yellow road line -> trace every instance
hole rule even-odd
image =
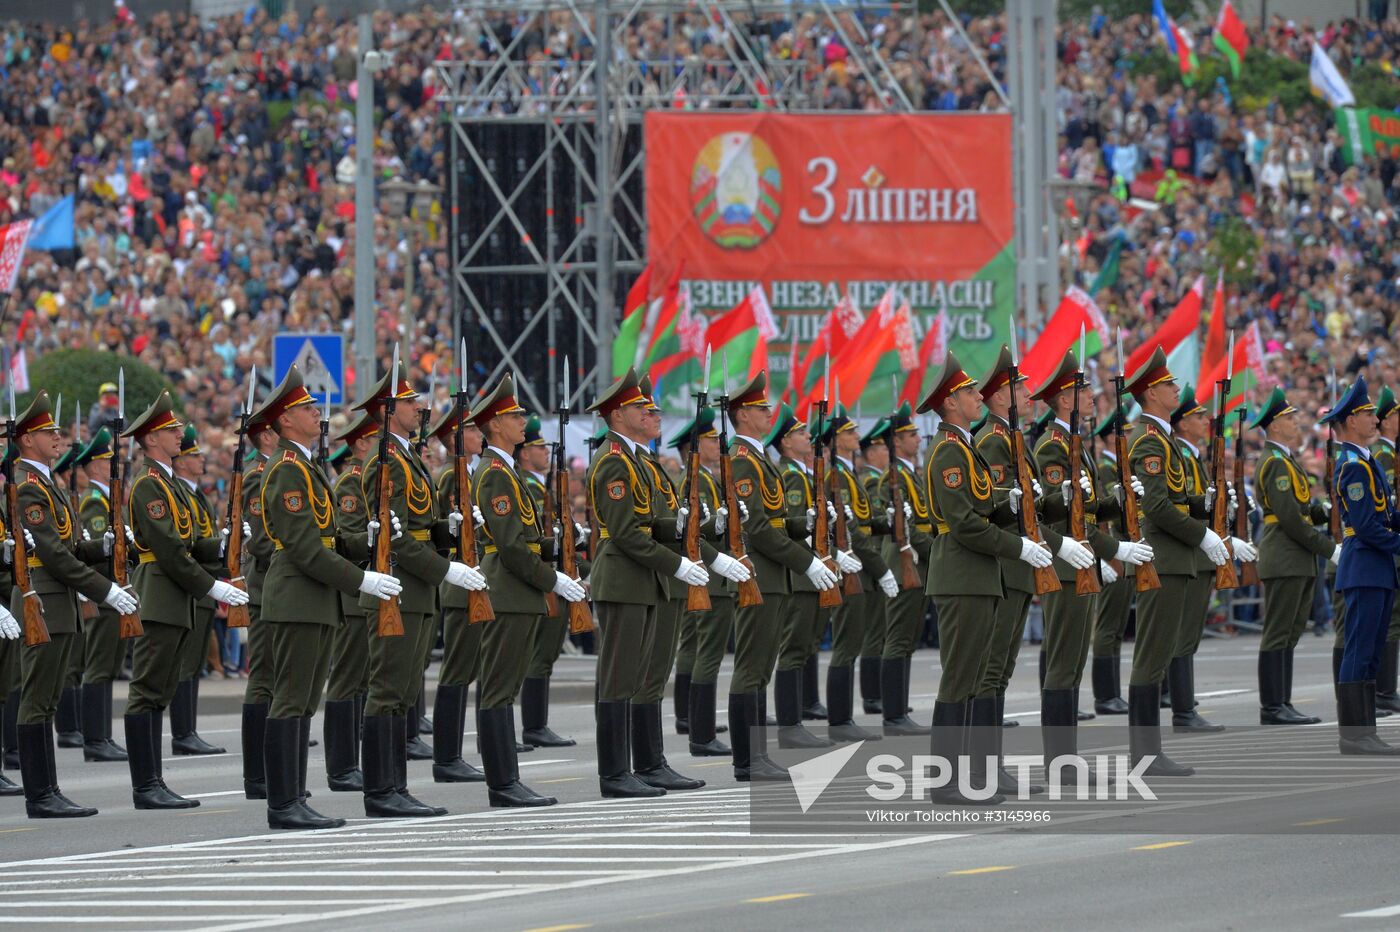
[[[570,777],[568,778],[558,778],[543,780],[531,781],[540,784],[551,784],[583,780],[585,778],[579,777]]]
[[[950,872],[950,876],[967,876],[1006,871],[1016,869],[1015,866],[1000,865],[1002,866],[991,866]]]
[[[1166,849],[1193,844],[1191,841],[1170,841],[1134,847],[1132,850],[1146,851]]]
[[[761,904],[792,900],[807,897],[811,895],[807,893],[789,893],[749,899],[743,901],[748,903]]]
[[[564,924],[527,930],[525,932],[568,932],[568,930],[578,930],[592,927],[592,924]]]
[[[200,808],[184,812],[178,814],[182,816],[197,816],[230,813],[237,811],[236,809],[206,809]]]
[[[1338,818],[1321,818],[1294,823],[1295,827],[1309,827],[1342,822],[1346,819]]]
[[[687,769],[708,768],[726,766],[732,766],[732,761],[728,760],[719,761],[693,764],[688,765]]]
[[[18,828],[0,829],[0,834],[25,832],[38,830],[34,827],[20,827]]]

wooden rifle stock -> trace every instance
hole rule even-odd
[[[1238,505],[1236,514],[1234,536],[1242,540],[1249,540],[1250,534],[1248,499],[1245,486],[1245,463],[1243,433],[1244,429],[1244,420],[1241,416],[1239,423],[1239,433],[1236,444],[1233,485],[1236,492]],[[1240,584],[1244,586],[1253,586],[1261,584],[1255,562],[1242,562],[1240,568]]]
[[[571,514],[565,515],[571,498],[569,473],[563,461],[561,432],[560,463],[556,469],[555,486],[561,536],[559,548],[559,570],[572,579],[578,580],[577,555]],[[583,634],[593,631],[595,627],[587,601],[568,603],[569,627],[570,634]]]
[[[904,502],[902,484],[900,479],[898,462],[893,443],[893,428],[888,428],[886,440],[889,457],[888,483],[893,514],[892,539],[899,551],[900,569],[900,589],[905,590],[920,588],[920,583],[915,565],[907,518],[904,512]]]
[[[834,574],[841,575],[831,555],[831,529],[826,490],[825,463],[818,449],[813,461],[814,514],[813,535],[814,550],[817,556]],[[832,608],[841,604],[843,600],[841,587],[833,586],[819,592],[819,607]]]
[[[1088,538],[1083,492],[1079,482],[1080,474],[1083,470],[1083,441],[1080,432],[1075,428],[1070,439],[1070,475],[1071,493],[1069,527],[1073,539],[1087,546]],[[1096,564],[1089,568],[1076,570],[1076,591],[1078,595],[1098,593],[1102,588]]]
[[[229,584],[246,592],[246,582],[241,572],[241,557],[243,546],[243,517],[242,513],[243,473],[240,459],[231,478],[229,493],[230,497],[230,506],[227,526],[228,530],[225,552],[226,569]],[[231,628],[249,627],[250,618],[247,605],[231,606],[227,607],[227,626]],[[116,562],[114,553],[114,567]]]
[[[556,515],[556,511],[553,492],[554,484],[548,477],[544,487],[545,491],[544,514],[540,517]],[[559,617],[559,604],[558,597],[553,591],[545,593],[546,607],[546,617],[555,618]],[[558,526],[561,538],[565,533],[562,520]]]
[[[124,477],[122,473],[120,442],[119,432],[114,430],[115,435],[109,483],[110,517],[109,522],[113,535],[111,560],[112,580],[120,588],[129,590],[128,542],[126,536],[126,524],[124,508]],[[119,639],[125,639],[143,636],[145,630],[137,613],[120,614],[119,625]],[[241,471],[235,471],[233,489],[241,496]],[[228,623],[229,627],[235,627],[234,607],[229,607]],[[243,612],[243,626],[247,624],[246,607],[240,607]],[[231,535],[229,544],[232,551],[234,539]],[[241,539],[241,521],[238,534]]]
[[[389,455],[388,434],[389,410],[386,404],[381,431],[376,475],[374,520],[380,525],[375,537],[371,563],[376,573],[392,574],[393,565],[391,544],[392,522],[390,503],[392,480],[387,460]],[[377,633],[379,637],[397,637],[405,634],[398,598],[394,596],[387,600],[380,600],[378,608]]]
[[[19,522],[18,491],[11,471],[6,484],[7,511],[11,537],[14,543],[13,556],[15,583],[23,595],[22,618],[24,641],[27,646],[35,646],[51,642],[51,638],[44,619],[42,601],[32,585],[28,563],[29,554],[22,527]],[[10,436],[14,437],[14,429],[11,425]]]
[[[685,530],[685,547],[687,559],[698,564],[703,563],[700,547],[700,523],[701,509],[699,485],[699,474],[700,464],[697,446],[693,437],[688,459],[687,472],[686,507],[689,512],[689,517]],[[711,609],[712,605],[706,585],[690,585],[688,589],[687,604],[687,611],[706,611]],[[729,512],[736,522],[738,518],[737,512]]]
[[[480,566],[475,522],[472,511],[472,498],[466,456],[455,457],[454,464],[454,477],[456,485],[459,512],[463,517],[458,533],[458,550],[460,561],[473,568]],[[494,620],[495,616],[488,594],[483,590],[468,591],[468,620],[470,624]]]
[[[1016,482],[1021,492],[1019,519],[1023,536],[1037,543],[1044,543],[1044,536],[1039,527],[1039,520],[1035,510],[1034,486],[1023,433],[1018,424],[1011,424],[1010,441],[1013,462],[1016,472]],[[1061,584],[1053,566],[1039,567],[1033,569],[1035,592],[1039,595],[1062,590]]]
[[[1128,459],[1128,449],[1126,437],[1122,431],[1121,424],[1115,431],[1115,448],[1120,486],[1123,498],[1123,526],[1128,539],[1133,542],[1142,542],[1141,520],[1136,493],[1131,484],[1131,471]],[[1136,566],[1134,571],[1135,589],[1138,593],[1160,589],[1161,583],[1153,563],[1149,561]]]
[[[1327,500],[1329,504],[1329,532],[1334,543],[1340,545],[1344,540],[1340,512],[1337,506],[1334,486],[1335,464],[1335,441],[1330,424],[1326,449],[1326,461],[1324,465],[1324,481],[1327,492]]]
[[[837,468],[833,467],[830,474],[830,480],[832,484],[832,500],[836,503],[834,509],[836,513],[835,540],[837,548],[851,553],[850,533],[845,514],[845,505],[841,503],[840,496],[835,493],[835,485],[837,474]],[[848,596],[859,596],[863,590],[857,574],[844,574],[842,580],[842,592]]]
[[[1211,528],[1225,544],[1228,554],[1226,562],[1215,569],[1215,587],[1218,591],[1236,588],[1239,584],[1233,561],[1228,518],[1228,496],[1225,483],[1225,446],[1223,433],[1217,424],[1211,442],[1211,462],[1210,479],[1217,491],[1212,508]]]
[[[732,472],[732,462],[727,439],[723,437],[720,463],[721,485],[729,518],[726,527],[729,549],[733,558],[746,564],[751,574],[749,580],[738,584],[737,607],[747,607],[762,604],[763,599],[756,580],[756,570],[747,553]]]

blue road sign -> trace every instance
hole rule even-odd
[[[316,333],[279,333],[274,336],[273,356],[274,384],[280,383],[293,364],[297,365],[303,377],[306,388],[320,402],[325,402],[332,406],[344,404],[345,370],[344,356],[345,342],[343,335]]]

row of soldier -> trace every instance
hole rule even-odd
[[[785,748],[931,732],[908,716],[911,665],[930,597],[937,612],[941,672],[933,716],[934,751],[955,758],[967,735],[1000,735],[1004,705],[1032,598],[1038,593],[1045,619],[1040,712],[1048,759],[1074,751],[1080,680],[1090,653],[1096,711],[1130,716],[1133,760],[1152,757],[1149,775],[1190,775],[1161,751],[1158,710],[1169,703],[1176,730],[1220,731],[1196,712],[1194,662],[1219,567],[1257,560],[1266,600],[1259,666],[1262,723],[1317,723],[1292,707],[1293,657],[1323,558],[1335,566],[1340,608],[1334,671],[1344,753],[1394,753],[1375,736],[1375,717],[1394,705],[1394,517],[1385,462],[1370,455],[1380,420],[1398,416],[1388,390],[1377,413],[1360,379],[1328,415],[1343,445],[1331,491],[1346,531],[1328,534],[1327,502],[1314,503],[1296,454],[1303,427],[1279,390],[1252,423],[1268,437],[1253,484],[1265,517],[1258,548],[1211,522],[1224,509],[1253,508],[1201,464],[1211,418],[1189,389],[1180,392],[1160,352],[1118,387],[1143,409],[1119,465],[1109,444],[1096,464],[1082,449],[1078,412],[1092,401],[1074,353],[1031,396],[1007,347],[992,369],[977,381],[950,354],[918,408],[941,420],[928,456],[907,404],[864,435],[839,404],[805,424],[785,405],[774,417],[764,373],[693,418],[669,442],[691,465],[677,482],[655,456],[662,421],[648,381],[631,372],[602,391],[590,408],[604,423],[586,477],[588,528],[547,504],[549,452],[508,377],[429,424],[425,407],[397,365],[375,386],[341,435],[335,480],[325,470],[323,414],[294,369],[244,422],[253,451],[239,503],[222,530],[198,483],[204,465],[195,430],[178,419],[166,394],[120,433],[142,450],[122,522],[113,521],[106,475],[120,442],[105,430],[67,453],[43,391],[11,425],[9,448],[17,501],[8,517],[25,531],[5,555],[28,570],[28,590],[9,582],[15,616],[39,602],[48,638],[38,643],[7,613],[0,622],[0,682],[24,788],[0,782],[0,794],[24,794],[31,817],[91,816],[58,789],[53,722],[62,704],[78,708],[85,761],[128,761],[137,809],[196,807],[165,785],[160,762],[164,712],[169,707],[175,754],[221,753],[197,735],[198,674],[217,602],[249,612],[250,674],[241,718],[245,795],[266,800],[270,827],[317,828],[343,824],[310,807],[306,771],[312,718],[322,703],[328,788],[362,794],[368,816],[441,815],[408,792],[407,759],[431,756],[437,782],[486,782],[492,806],[551,805],[519,780],[517,754],[534,746],[572,745],[548,728],[549,680],[573,606],[590,599],[599,627],[596,715],[599,786],[604,797],[646,797],[704,785],[673,770],[663,750],[662,697],[674,670],[677,726],[694,756],[731,756],[736,780],[784,778],[767,752],[769,726]],[[122,654],[121,616],[140,616],[122,749],[112,738],[112,682]],[[420,701],[440,623],[443,647],[429,749],[418,739]],[[475,464],[467,484],[428,470],[421,445],[435,439]],[[468,688],[474,683],[482,772],[462,758]],[[1119,688],[1120,645],[1135,595],[1138,620],[1126,703]],[[1017,420],[1033,399],[1049,408],[1035,451],[1025,451]],[[720,663],[732,640],[736,656],[727,699],[730,745],[716,716]],[[132,543],[131,586],[118,585],[113,559],[119,522]],[[55,475],[58,466],[83,472],[89,491],[74,503]],[[591,560],[565,573],[555,556],[565,533]],[[819,700],[817,649],[831,626],[825,707]],[[855,721],[856,682],[868,712],[882,715],[879,733]],[[244,532],[240,576],[225,552],[231,530]],[[1097,429],[1103,438],[1126,430],[1124,407]],[[974,757],[999,754],[999,738],[975,737]],[[480,531],[481,552],[462,552],[463,525]],[[967,803],[955,787],[938,792],[942,802]],[[524,744],[515,740],[516,697],[520,698]],[[825,737],[802,725],[825,717]],[[999,767],[999,790],[1016,789]]]

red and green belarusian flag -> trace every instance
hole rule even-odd
[[[1174,352],[1186,341],[1195,339],[1201,320],[1204,303],[1204,276],[1198,276],[1191,288],[1163,322],[1153,332],[1150,338],[1139,344],[1129,356],[1125,372],[1130,376],[1137,371],[1148,361],[1155,349],[1160,347],[1169,358],[1169,366]],[[1187,363],[1178,357],[1174,371],[1197,371],[1197,365]]]
[[[1232,75],[1237,80],[1240,75],[1242,61],[1247,51],[1249,43],[1247,32],[1244,24],[1234,9],[1230,0],[1224,0],[1215,24],[1213,35],[1213,43],[1230,64]]]
[[[1222,268],[1218,275],[1213,297],[1211,314],[1208,325],[1206,343],[1202,353],[1197,385],[1207,385],[1206,380],[1217,364],[1224,358],[1226,351],[1225,297]]]
[[[624,316],[614,340],[612,360],[614,379],[624,374],[629,366],[636,366],[639,372],[647,372],[659,361],[676,354],[681,350],[679,329],[681,302],[680,280],[685,265],[679,262],[660,295],[651,297],[651,266],[647,266],[630,289],[625,304]],[[662,373],[652,372],[654,380]]]
[[[1242,338],[1236,341],[1232,354],[1222,357],[1209,373],[1203,376],[1197,388],[1197,397],[1205,403],[1213,394],[1215,385],[1229,373],[1231,377],[1230,395],[1226,400],[1225,409],[1228,413],[1246,400],[1246,391],[1249,384],[1264,385],[1266,374],[1264,357],[1265,349],[1258,321],[1253,321],[1244,332]]]
[[[1038,389],[1057,369],[1066,352],[1072,348],[1077,352],[1081,331],[1085,335],[1086,355],[1092,357],[1111,341],[1106,318],[1088,293],[1077,287],[1071,285],[1035,342],[1025,354],[1020,364],[1020,373],[1025,376],[1032,391]]]
[[[843,397],[853,406],[876,376],[896,375],[903,369],[902,358],[911,372],[917,356],[913,337],[912,316],[907,303],[895,306],[896,292],[891,287],[839,353],[833,356],[830,364],[832,385],[841,385]],[[812,404],[821,398],[825,377],[826,374],[805,392],[797,414],[805,418]],[[832,404],[844,399],[831,398]]]
[[[650,301],[651,266],[647,265],[641,272],[629,291],[624,306],[624,315],[614,339],[612,350],[612,375],[614,379],[622,377],[635,361],[638,344]]]
[[[916,366],[911,370],[898,403],[908,402],[914,408],[923,399],[925,378],[930,367],[934,360],[938,360],[940,365],[947,355],[950,332],[950,322],[946,309],[941,309],[930,324],[920,345]]]
[[[865,317],[849,296],[843,296],[827,315],[817,335],[808,346],[807,350],[794,374],[790,373],[789,380],[794,386],[792,394],[795,405],[813,385],[820,383],[825,376],[827,360],[837,358],[864,323]]]

